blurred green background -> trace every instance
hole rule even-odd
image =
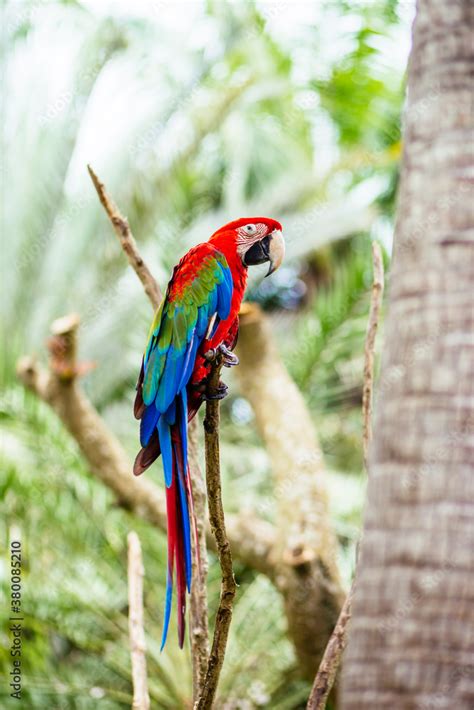
[[[145,600],[152,707],[184,708],[191,695],[190,657],[172,642],[159,654],[164,588],[165,538],[159,531],[116,506],[112,494],[91,476],[75,445],[51,411],[23,389],[14,376],[17,357],[30,352],[42,359],[51,320],[72,311],[81,314],[80,358],[97,364],[82,382],[90,397],[131,455],[137,451],[137,427],[131,413],[135,381],[152,312],[135,274],[128,268],[86,172],[89,161],[129,219],[141,251],[163,287],[179,256],[231,218],[264,214],[282,221],[288,249],[286,263],[272,279],[253,278],[249,295],[269,312],[286,366],[306,396],[325,455],[333,521],[341,543],[341,570],[346,582],[350,579],[364,493],[360,413],[363,347],[371,278],[371,239],[379,239],[389,262],[400,151],[400,123],[413,3],[393,0],[306,2],[165,2],[124,0],[32,2],[19,0],[3,4],[3,73],[2,338],[0,525],[3,543],[19,535],[23,541],[25,629],[23,649],[23,708],[120,708],[132,705],[127,628],[126,534],[135,528],[142,539],[146,572]],[[299,679],[291,644],[287,639],[281,598],[266,578],[237,566],[239,590],[219,695],[219,708],[302,708],[310,688]],[[231,393],[222,406],[224,498],[228,510],[254,510],[271,520],[274,513],[268,460],[256,434],[252,411],[231,377]],[[209,583],[210,609],[216,609],[220,576],[212,558]],[[0,658],[2,676],[10,667],[8,631],[2,624]],[[8,594],[9,558],[1,557],[2,596]],[[17,707],[3,682],[0,695],[1,707]],[[162,478],[159,466],[146,475]]]

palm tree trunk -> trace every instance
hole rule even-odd
[[[474,9],[471,1],[419,0],[409,74],[404,155],[391,282],[391,297],[370,466],[368,502],[342,686],[343,709],[386,708],[401,710],[474,707],[474,495],[473,434],[474,412],[474,316],[473,297],[474,275],[473,117],[472,86],[473,49],[472,34]]]

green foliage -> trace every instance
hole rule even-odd
[[[339,354],[331,349],[331,344],[337,348],[344,344],[348,346],[346,350],[352,351],[351,343],[343,343],[337,336],[338,329],[344,326],[361,299],[366,299],[371,281],[371,268],[370,245],[366,240],[361,239],[350,244],[349,253],[339,260],[332,275],[330,284],[318,289],[311,307],[305,317],[297,324],[294,341],[288,349],[287,363],[291,373],[300,387],[306,391],[313,381],[318,370],[317,365],[329,359],[332,365]],[[326,398],[326,404],[331,405],[331,399],[326,391],[320,392],[311,388],[312,397]],[[349,325],[347,329],[351,337],[359,337],[360,333]]]
[[[371,241],[362,235],[351,240],[345,248],[341,249],[329,283],[318,288],[312,304],[305,315],[300,318],[284,351],[287,365],[296,382],[305,393],[314,415],[322,446],[328,464],[337,470],[360,471],[362,466],[361,447],[361,413],[363,354],[372,279]],[[379,337],[377,343],[377,348],[383,338]]]
[[[400,110],[402,98],[401,88],[382,75],[378,76],[373,69],[377,54],[376,41],[381,34],[378,30],[365,26],[354,34],[355,49],[332,68],[331,76],[325,81],[317,81],[316,85],[323,106],[331,115],[338,128],[342,144],[361,146],[378,150],[392,145],[400,140]]]

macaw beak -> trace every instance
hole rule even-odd
[[[265,277],[269,276],[279,268],[284,258],[285,252],[285,242],[281,230],[275,230],[270,234],[269,251],[268,249],[270,266],[268,271]]]
[[[251,246],[244,255],[243,260],[246,266],[255,265],[269,262],[270,266],[266,276],[268,276],[277,270],[281,264],[283,260],[285,252],[285,244],[281,230],[275,230],[262,239]]]

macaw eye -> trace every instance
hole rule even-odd
[[[243,228],[245,232],[249,235],[252,235],[256,233],[257,231],[257,229],[255,225],[253,224],[248,224],[243,227]]]

